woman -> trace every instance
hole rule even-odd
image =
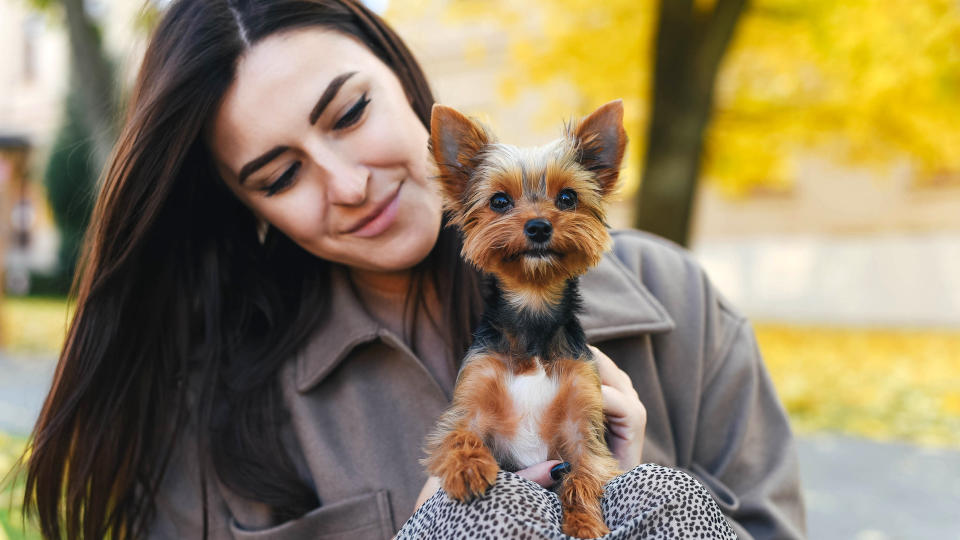
[[[436,487],[418,465],[424,436],[449,399],[458,365],[480,311],[478,275],[460,261],[457,232],[443,227],[439,198],[428,177],[426,143],[432,97],[419,66],[396,35],[372,13],[348,0],[181,0],[170,5],[147,50],[125,123],[99,193],[77,289],[77,308],[52,387],[35,430],[27,471],[26,502],[36,510],[45,536],[265,537],[389,537]],[[583,324],[599,351],[611,448],[626,469],[646,460],[686,469],[707,485],[740,536],[802,536],[802,518],[790,432],[753,344],[750,328],[717,297],[697,267],[680,251],[638,233],[617,233],[614,253],[582,280],[586,305]],[[525,477],[549,486],[554,461],[521,472]]]

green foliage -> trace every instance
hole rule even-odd
[[[26,441],[21,438],[16,438],[0,432],[0,540],[16,540],[37,539],[41,538],[38,530],[30,522],[24,523],[21,517],[21,505],[23,497],[23,481],[22,477],[15,479],[11,473],[13,468],[23,451]]]
[[[61,235],[61,242],[58,257],[58,267],[55,275],[46,277],[48,290],[41,291],[46,294],[65,294],[68,290],[77,261],[81,242],[91,214],[96,187],[96,172],[93,155],[94,149],[92,140],[83,117],[82,104],[77,91],[71,91],[66,100],[64,120],[53,145],[44,180],[54,218]]]
[[[60,4],[60,0],[27,0],[30,6],[39,11],[46,11],[51,9],[55,6]]]
[[[140,33],[144,35],[149,35],[158,24],[164,12],[153,2],[145,2],[143,6],[137,14],[134,21],[134,28]]]

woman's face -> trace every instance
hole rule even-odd
[[[412,109],[395,74],[362,44],[338,32],[304,28],[276,34],[257,43],[240,60],[235,77],[208,129],[207,139],[223,181],[251,210],[312,254],[359,269],[391,272],[409,268],[427,256],[437,239],[441,218],[441,198],[427,172],[427,131]]]

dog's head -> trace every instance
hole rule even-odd
[[[480,269],[496,275],[506,283],[518,286],[550,285],[581,274],[598,263],[611,242],[605,221],[604,202],[616,188],[627,138],[623,126],[623,104],[618,100],[604,105],[582,120],[566,127],[563,137],[542,147],[524,148],[498,143],[485,127],[449,107],[435,105],[432,112],[430,150],[438,169],[438,176],[452,224],[460,226],[464,237],[463,255]]]

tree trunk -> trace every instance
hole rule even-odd
[[[62,0],[65,10],[71,53],[73,76],[72,81],[76,83],[84,106],[84,118],[93,139],[94,149],[95,171],[99,174],[108,157],[117,136],[117,126],[116,115],[118,108],[118,93],[111,66],[103,50],[99,31],[86,14],[83,0]]]
[[[747,0],[717,0],[710,11],[697,11],[692,0],[661,0],[656,37],[651,118],[640,195],[636,204],[634,222],[636,227],[649,231],[684,245],[688,245],[690,224],[697,181],[700,173],[704,131],[710,119],[716,74]]]

